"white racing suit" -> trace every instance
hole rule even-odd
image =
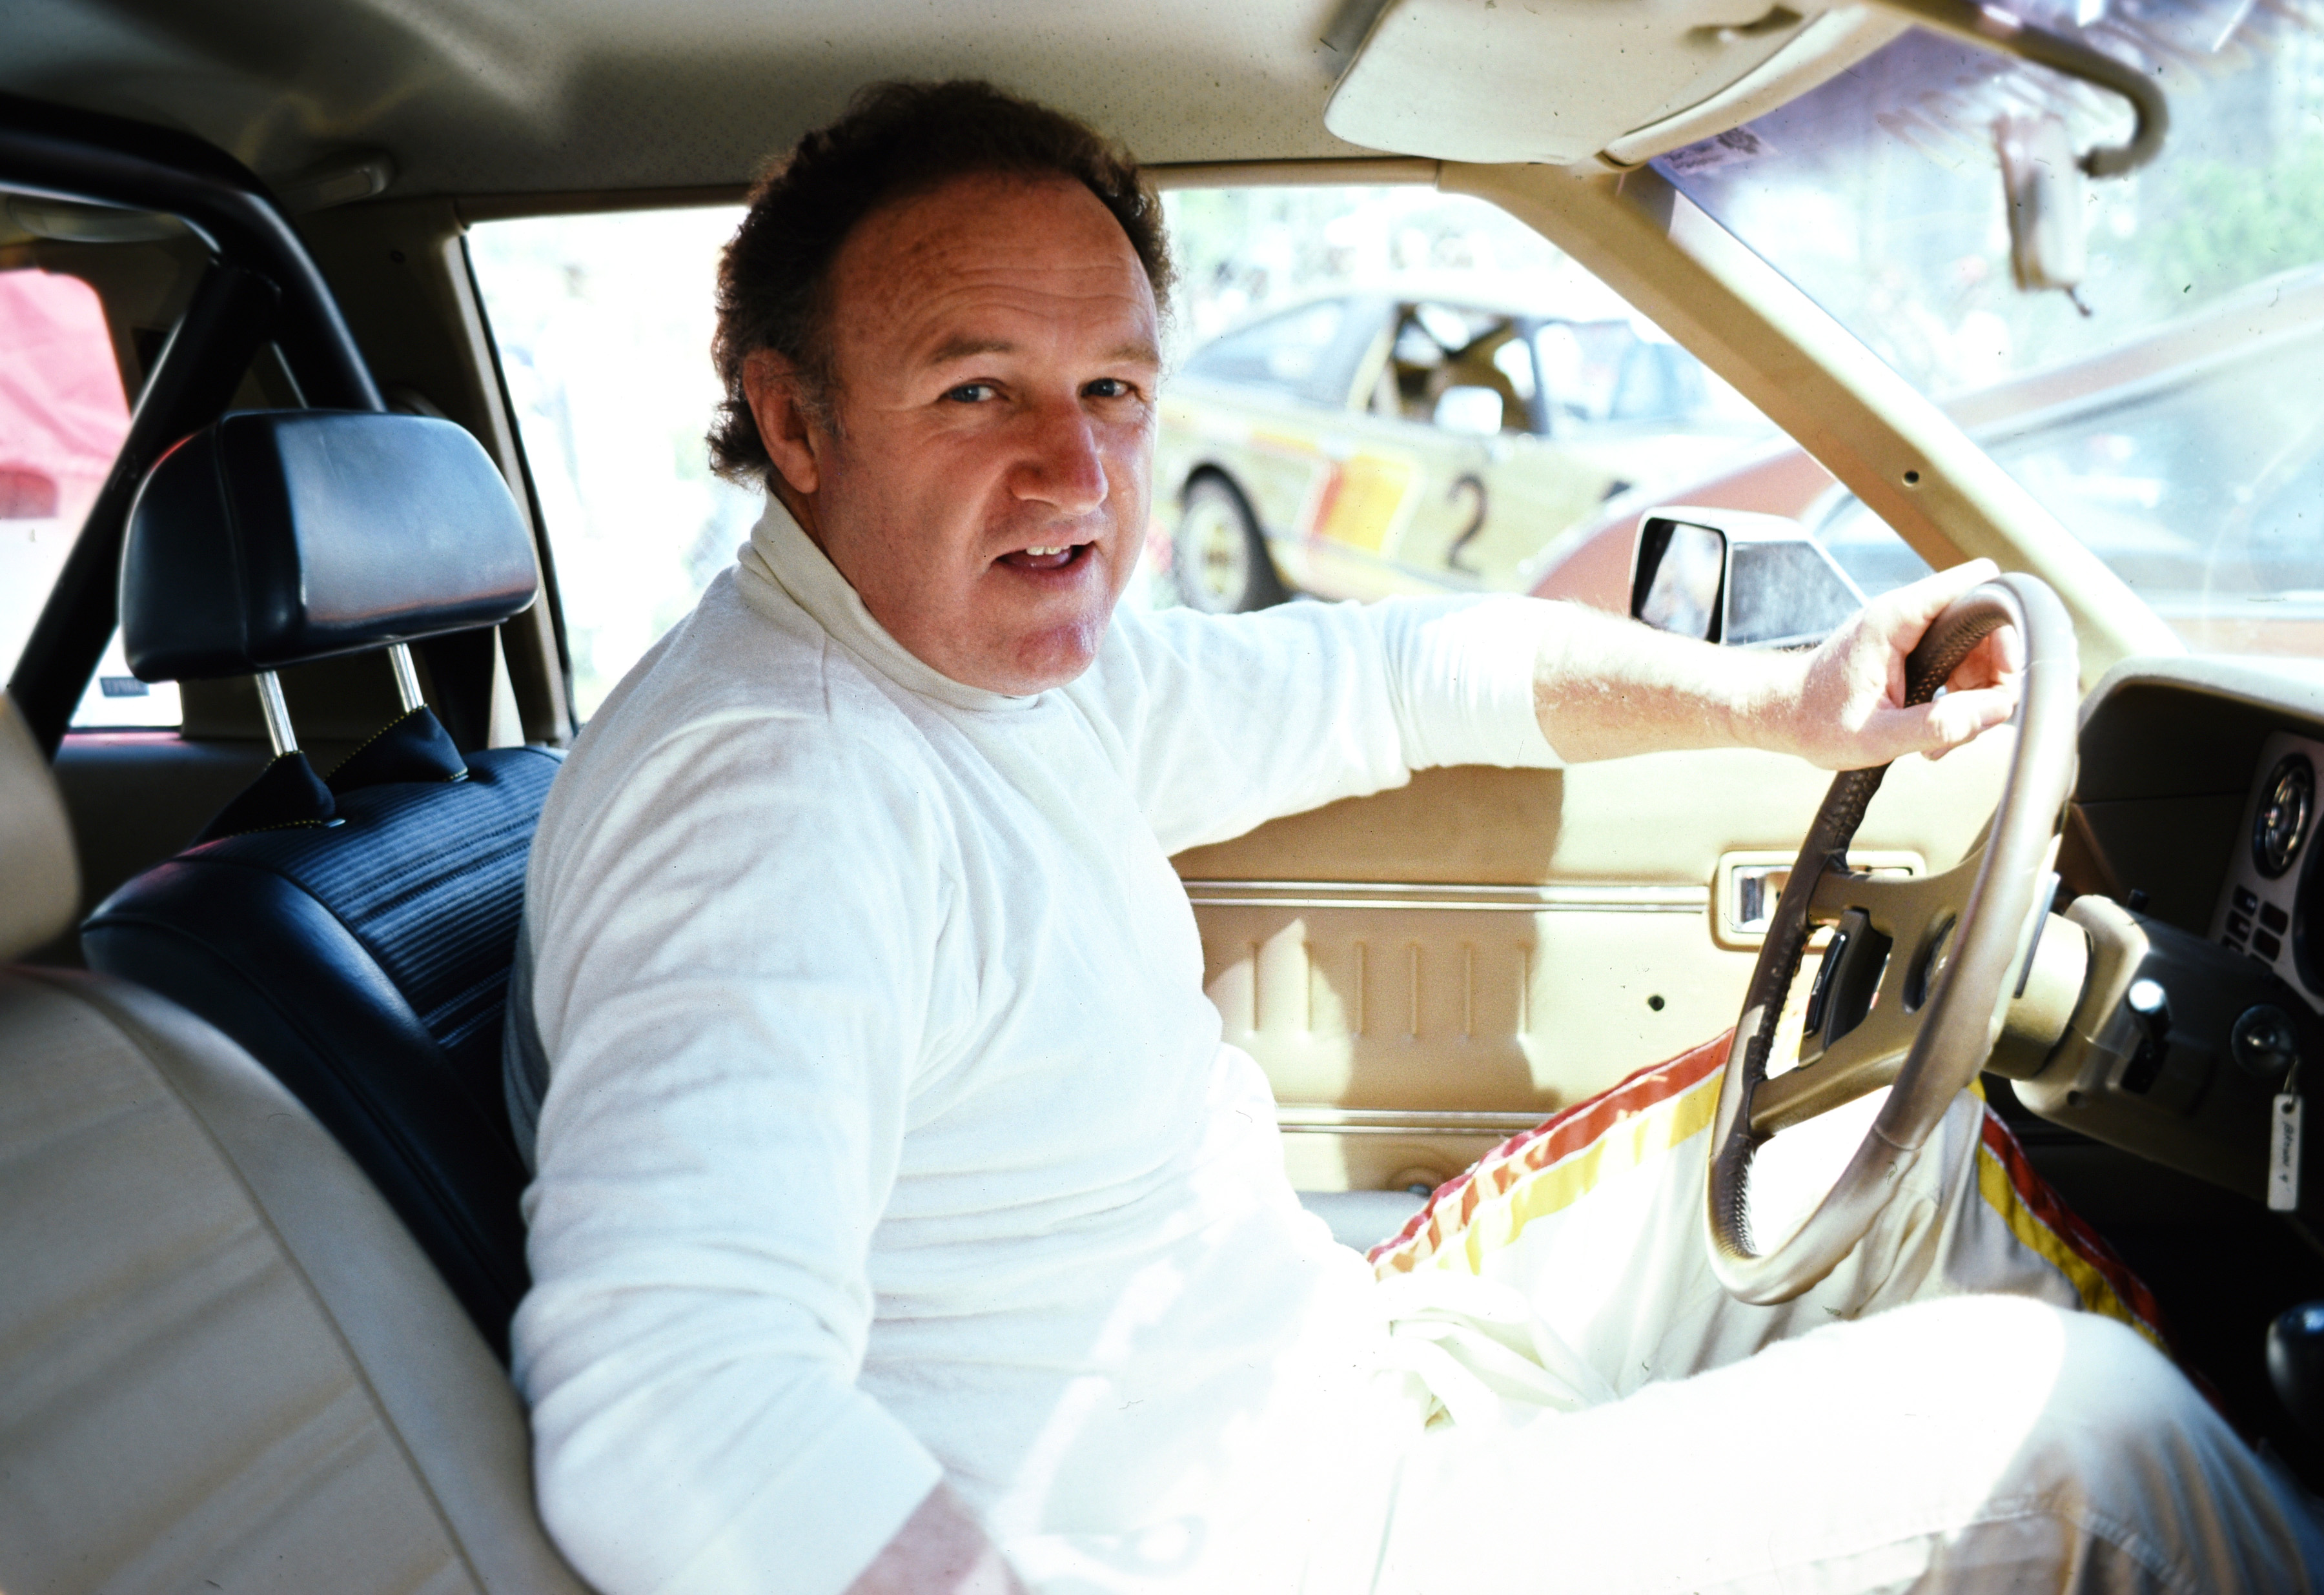
[[[1782,1591],[1785,1595],[1890,1590],[2289,1591],[2324,1588],[2324,1535],[2313,1499],[2277,1465],[2255,1454],[2164,1355],[2158,1314],[2145,1288],[2034,1174],[2013,1137],[1975,1094],[1960,1098],[1872,1231],[1830,1277],[1789,1305],[1753,1308],[1730,1299],[1711,1273],[1703,1231],[1707,1148],[1726,1047],[1724,1038],[1633,1078],[1495,1150],[1370,1256],[1392,1305],[1394,1356],[1425,1424],[1373,1496],[1351,1503],[1341,1530],[1320,1535],[1306,1585],[1313,1591]],[[1780,1235],[1821,1195],[1870,1121],[1877,1096],[1784,1134],[1764,1149],[1754,1176],[1755,1230]]]

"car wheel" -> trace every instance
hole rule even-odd
[[[1187,486],[1173,543],[1173,567],[1180,597],[1190,607],[1208,613],[1234,613],[1262,608],[1283,601],[1287,595],[1266,549],[1264,539],[1240,493],[1223,478],[1208,475],[1198,477]]]

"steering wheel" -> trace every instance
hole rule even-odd
[[[1711,1141],[1707,1215],[1712,1269],[1730,1295],[1755,1305],[1790,1301],[1824,1278],[1868,1231],[1955,1097],[1973,1081],[1993,1047],[2034,934],[2050,905],[2044,863],[2074,776],[2079,695],[2077,643],[2069,617],[2051,588],[2034,576],[2011,573],[1964,594],[1932,622],[1907,660],[1907,703],[1927,703],[1978,641],[2005,624],[2015,625],[2025,646],[2015,753],[1983,844],[1950,871],[1922,878],[1877,879],[1849,871],[1846,852],[1888,767],[1840,772],[1829,789],[1780,897],[1729,1047]],[[1749,1184],[1753,1157],[1775,1134],[1884,1086],[1893,1088],[1851,1160],[1806,1222],[1767,1251],[1757,1250],[1750,1230]],[[1815,982],[1799,1066],[1770,1078],[1768,1055],[1812,926],[1832,925],[1835,939]]]

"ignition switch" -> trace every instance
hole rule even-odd
[[[2251,1074],[2274,1086],[2287,1080],[2300,1059],[2298,1032],[2289,1014],[2276,1005],[2262,1003],[2246,1009],[2236,1022],[2230,1037],[2231,1052],[2237,1064]]]

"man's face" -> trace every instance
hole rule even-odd
[[[856,227],[835,261],[826,298],[836,429],[816,418],[779,355],[755,356],[746,383],[761,434],[787,485],[781,496],[887,631],[917,657],[955,681],[1018,695],[1067,683],[1089,666],[1139,553],[1148,514],[1158,361],[1157,309],[1147,278],[1120,225],[1087,189],[1071,180],[976,175],[873,213]]]

